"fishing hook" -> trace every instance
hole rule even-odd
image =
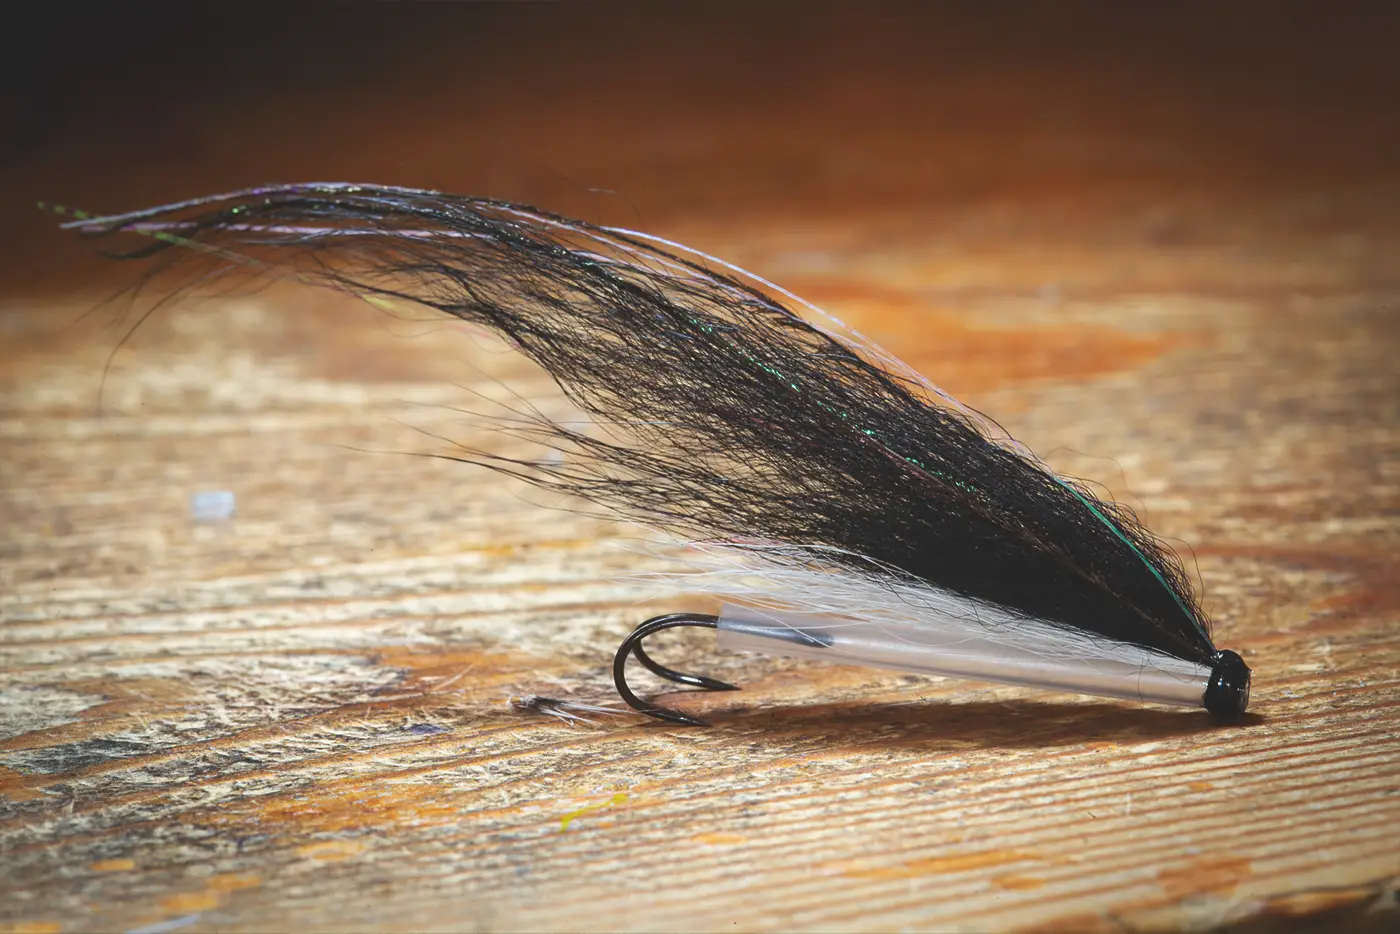
[[[625,702],[638,711],[656,718],[688,725],[706,726],[705,721],[644,701],[631,691],[626,682],[625,668],[629,653],[654,674],[665,679],[707,690],[723,691],[738,690],[736,686],[711,678],[680,672],[662,665],[650,657],[640,644],[647,637],[663,630],[686,626],[714,629],[718,628],[718,616],[687,613],[674,613],[648,619],[635,628],[621,643],[614,658],[613,671],[616,690]]]

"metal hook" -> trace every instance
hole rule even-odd
[[[739,690],[736,686],[707,677],[683,673],[659,664],[644,651],[641,643],[646,637],[667,629],[688,626],[715,629],[718,625],[718,616],[684,613],[674,613],[648,619],[635,628],[620,645],[614,658],[613,671],[616,689],[623,700],[633,708],[652,717],[688,725],[707,725],[699,719],[649,703],[633,693],[626,683],[625,667],[628,656],[632,655],[652,673],[665,679],[707,690]]]

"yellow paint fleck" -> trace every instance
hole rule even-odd
[[[716,846],[726,846],[743,844],[747,842],[747,838],[733,833],[716,832],[699,834],[692,837],[692,841],[703,845]]]
[[[618,805],[626,802],[629,796],[625,793],[617,793],[606,801],[591,803],[561,817],[560,833],[565,832],[573,821],[587,813],[611,806]]]
[[[355,856],[367,849],[367,844],[357,840],[342,840],[340,841],[324,841],[301,846],[296,852],[300,856],[326,862],[343,860]]]
[[[208,891],[177,894],[163,899],[159,903],[161,909],[167,913],[179,915],[194,913],[211,910],[218,907],[223,901],[223,893]]]
[[[58,934],[62,929],[62,923],[55,921],[22,921],[9,924],[0,924],[0,931],[4,934]]]
[[[1193,791],[1202,792],[1213,790],[1214,786],[1211,782],[1205,781],[1196,781],[1189,783],[1188,788]]]
[[[127,871],[135,868],[136,864],[134,860],[127,858],[116,858],[114,859],[103,860],[92,863],[89,868],[95,872],[112,872]]]

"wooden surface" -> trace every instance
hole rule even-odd
[[[1314,927],[1394,929],[1400,859],[1400,131],[1394,118],[1394,16],[1386,6],[1328,21],[1238,13],[1159,20],[1065,8],[862,17],[822,7],[717,10],[672,23],[645,7],[499,7],[298,18],[258,40],[227,24],[57,24],[34,40],[38,92],[16,99],[30,136],[10,140],[2,183],[7,250],[0,318],[0,930],[35,932],[110,930],[1081,930]],[[175,305],[148,320],[117,354],[111,308],[79,318],[128,273],[101,268],[29,208],[37,197],[108,211],[262,180],[345,176],[519,198],[676,237],[752,268],[838,312],[1072,473],[1101,482],[1191,552],[1220,641],[1255,669],[1253,716],[1226,729],[1197,714],[853,669],[719,655],[699,636],[664,650],[745,690],[672,699],[715,725],[678,730],[625,717],[574,725],[508,703],[530,693],[612,704],[608,666],[615,643],[645,612],[702,606],[701,600],[651,598],[619,578],[656,562],[627,551],[622,530],[552,510],[483,471],[389,452],[432,448],[409,424],[470,441],[474,429],[453,412],[489,374],[535,379],[451,328],[409,324],[295,288]],[[230,522],[195,523],[189,497],[207,489],[237,494]],[[68,45],[76,70],[49,80],[40,59]]]

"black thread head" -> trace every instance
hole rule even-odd
[[[1250,693],[1251,671],[1237,653],[1229,650],[1222,650],[1217,654],[1209,683],[1204,694],[1203,703],[1208,712],[1218,719],[1226,721],[1236,720],[1247,710]]]

